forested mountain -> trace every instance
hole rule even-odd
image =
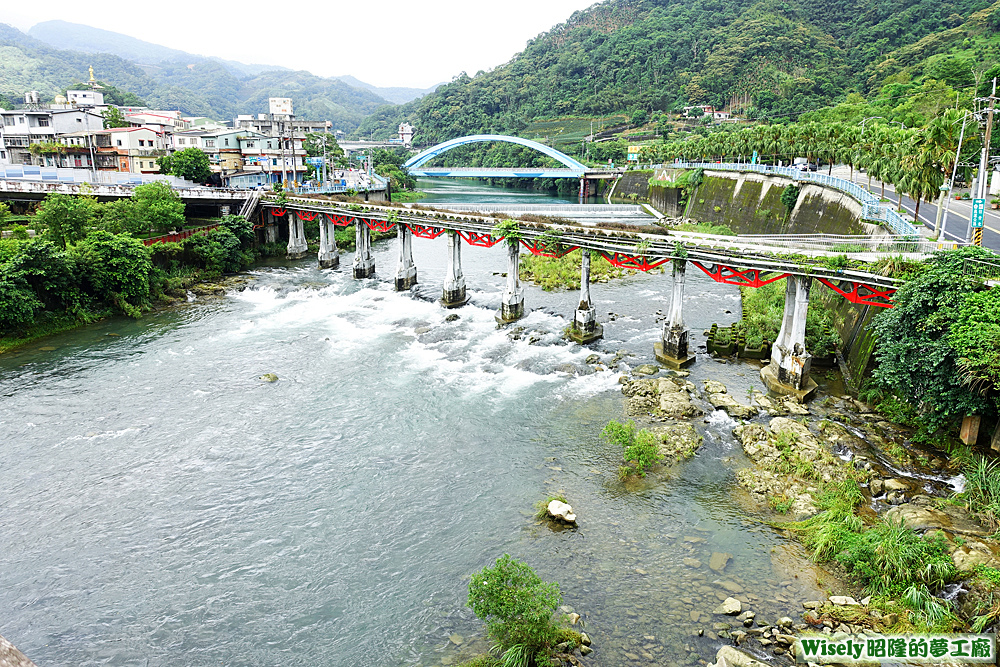
[[[170,61],[140,65],[115,55],[56,49],[5,24],[0,24],[0,94],[10,102],[20,101],[27,90],[38,90],[46,100],[87,77],[88,66],[93,65],[96,77],[122,91],[135,94],[150,107],[181,110],[184,114],[208,116],[222,121],[243,113],[266,113],[268,96],[292,97],[296,115],[305,119],[333,121],[335,128],[351,132],[364,117],[387,102],[369,90],[354,88],[337,79],[319,77],[303,71],[280,70],[262,71],[252,74],[238,74],[226,62],[194,56],[194,62]]]
[[[58,49],[65,49],[93,53],[108,53],[139,64],[171,62],[188,64],[208,60],[220,63],[228,70],[237,75],[254,76],[266,71],[288,71],[285,67],[255,64],[245,64],[240,62],[200,56],[137,39],[130,36],[85,25],[58,20],[54,20],[36,24],[28,30],[27,35]]]
[[[474,77],[463,74],[426,97],[403,106],[382,108],[362,124],[359,132],[388,136],[404,118],[416,126],[421,144],[481,131],[517,132],[533,119],[573,115],[588,116],[643,110],[648,113],[670,110],[686,104],[707,104],[734,109],[759,118],[782,119],[835,103],[852,91],[866,96],[877,92],[885,79],[907,67],[898,59],[925,60],[956,40],[967,40],[971,15],[992,5],[988,0],[891,0],[876,2],[861,0],[611,0],[574,14],[568,21],[530,41],[524,51],[502,66]]]

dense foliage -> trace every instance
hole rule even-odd
[[[989,327],[997,315],[987,308],[996,301],[996,288],[988,290],[963,272],[965,259],[994,257],[990,251],[975,246],[960,250],[938,253],[929,261],[926,269],[911,277],[894,295],[895,306],[880,313],[873,322],[878,341],[875,354],[879,364],[874,376],[879,385],[920,409],[923,424],[931,431],[970,414],[994,414],[997,406],[997,390],[992,380],[998,372],[995,340],[978,340],[980,325]]]
[[[389,137],[399,121],[408,120],[418,129],[420,142],[426,144],[481,131],[520,132],[533,119],[573,115],[592,116],[623,111],[633,124],[660,112],[698,104],[733,108],[754,117],[780,119],[831,104],[851,91],[867,94],[878,91],[884,81],[915,61],[921,63],[953,45],[954,38],[930,39],[968,22],[967,32],[990,32],[969,16],[988,5],[985,0],[898,0],[874,5],[857,0],[778,2],[762,0],[612,0],[575,13],[568,21],[535,38],[508,63],[473,77],[464,73],[430,95],[400,107],[384,107],[364,121],[358,133]],[[934,69],[934,73],[956,84],[963,83],[961,65]],[[914,52],[895,52],[908,47]]]
[[[554,642],[557,630],[552,617],[561,600],[561,596],[558,584],[545,582],[526,564],[504,553],[492,567],[488,566],[472,576],[469,588],[468,604],[476,615],[486,623],[489,635],[505,650],[518,646],[527,647],[531,656]]]
[[[158,163],[161,173],[172,174],[178,177],[199,183],[207,182],[211,174],[210,163],[207,153],[195,147],[189,147],[158,158]]]
[[[184,227],[183,205],[169,187],[157,183],[136,187],[135,197],[102,204],[91,198],[51,194],[44,200],[31,224],[41,235],[28,239],[26,234],[0,241],[0,337],[13,339],[26,335],[35,335],[113,313],[137,317],[161,296],[198,279],[243,269],[259,257],[252,225],[240,216],[225,216],[216,230],[187,238],[183,243],[158,243],[148,248],[135,236],[148,233],[150,229],[179,228]]]

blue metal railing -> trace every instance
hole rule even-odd
[[[814,183],[844,192],[862,204],[862,219],[880,222],[895,236],[919,236],[917,229],[900,215],[894,208],[884,203],[862,186],[851,181],[823,174],[805,171],[792,167],[778,167],[758,164],[736,163],[716,163],[677,162],[664,165],[649,165],[649,168],[697,168],[728,171],[753,172],[785,176],[797,182]]]

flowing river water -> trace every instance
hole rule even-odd
[[[630,351],[626,365],[649,363],[670,298],[670,273],[643,274],[591,287],[606,337],[586,349],[560,338],[578,294],[525,287],[529,315],[516,326],[498,330],[494,321],[507,263],[502,250],[462,247],[471,304],[452,312],[438,307],[445,266],[445,242],[414,239],[419,284],[412,294],[392,291],[396,242],[375,244],[377,279],[357,281],[350,276],[351,254],[343,254],[339,271],[320,271],[312,259],[257,268],[247,289],[143,317],[104,321],[0,356],[0,632],[40,665],[448,665],[487,649],[480,623],[465,605],[469,576],[507,552],[561,585],[565,604],[579,612],[595,643],[590,665],[689,664],[712,659],[720,645],[711,611],[726,594],[716,580],[734,584],[761,619],[794,614],[825,587],[796,545],[769,528],[736,485],[733,472],[746,462],[723,412],[694,421],[705,442],[694,459],[628,488],[616,478],[622,452],[598,437],[607,420],[624,417],[618,370],[585,374],[587,355]],[[695,344],[703,344],[702,329],[739,319],[738,291],[689,270],[685,314]],[[720,379],[738,398],[760,382],[755,364],[717,362],[701,353],[690,380]],[[432,201],[561,200],[463,183],[425,183]],[[580,516],[578,530],[560,530],[534,520],[534,502],[561,490]],[[723,576],[707,569],[714,551],[734,556]],[[266,372],[280,377],[275,384],[257,379]]]

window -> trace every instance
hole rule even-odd
[[[184,145],[186,142],[187,141],[183,138],[178,138],[177,142],[179,146],[180,145]]]
[[[116,140],[117,146],[122,146],[122,141],[123,140],[120,139]]]
[[[215,147],[215,140],[210,140],[206,139],[205,142],[205,147]]]
[[[50,126],[50,122],[48,118],[43,118],[41,117],[37,119],[38,121],[38,126],[41,127],[48,127]]]
[[[229,138],[226,138],[225,141],[225,146],[229,147],[228,146],[230,145],[230,141]]]
[[[76,121],[78,123],[82,123],[82,119],[81,118],[77,118]]]
[[[24,124],[25,120],[25,117],[21,116],[19,116],[18,119],[18,124]]]
[[[138,142],[139,146],[145,146],[145,141],[141,139]]]
[[[278,162],[277,158],[272,158],[272,164],[273,166],[277,166]]]

